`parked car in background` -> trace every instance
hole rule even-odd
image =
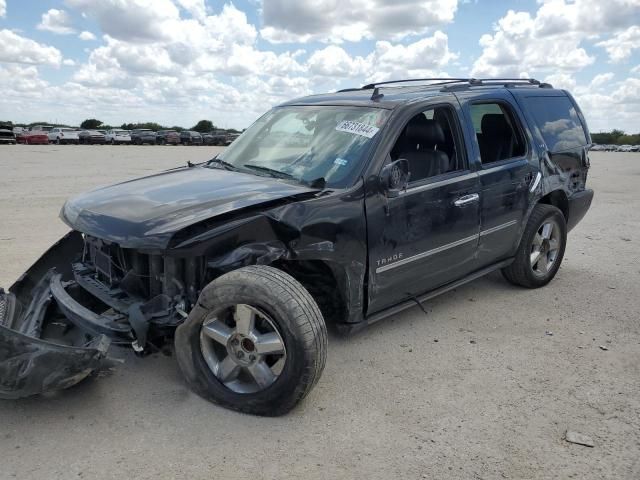
[[[48,133],[48,138],[50,143],[61,144],[78,144],[79,140],[78,131],[72,128],[66,127],[53,127]]]
[[[14,133],[16,140],[16,144],[25,143],[26,137],[27,132],[28,134],[28,130],[24,129],[20,129],[18,130],[14,129]]]
[[[198,132],[194,131],[182,131],[180,134],[180,142],[184,145],[203,145],[203,139],[202,135]]]
[[[227,133],[223,130],[213,130],[215,131],[208,132],[202,135],[203,139],[203,144],[208,145],[226,145],[227,139]]]
[[[79,143],[84,144],[105,144],[105,135],[97,130],[84,130],[79,133]]]
[[[48,135],[46,131],[35,130],[24,130],[16,136],[16,142],[26,144],[48,144],[49,140]]]
[[[30,128],[30,131],[43,131],[48,133],[50,131],[55,127],[48,125],[35,125]]]
[[[131,138],[130,131],[126,130],[108,130],[105,135],[105,142],[113,145],[118,144],[131,144]]]
[[[240,133],[229,133],[227,134],[226,145],[230,145],[234,141],[240,136]]]
[[[0,143],[9,144],[16,144],[16,137],[11,126],[6,126],[0,125]]]
[[[131,143],[138,145],[148,144],[152,144],[152,145],[156,143],[156,132],[152,130],[148,129],[136,129],[131,132]]]
[[[204,132],[206,133],[202,133],[203,145],[215,145],[214,140],[214,136],[212,132]]]
[[[632,146],[627,144],[627,145],[618,145],[615,151],[620,152],[631,152],[633,147]]]
[[[180,144],[180,135],[177,131],[173,130],[162,130],[157,132],[156,137],[156,144],[161,145],[169,144],[176,145]]]

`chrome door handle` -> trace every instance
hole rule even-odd
[[[460,197],[456,200],[454,201],[454,205],[457,207],[462,207],[479,201],[479,194],[475,193],[471,194]]]

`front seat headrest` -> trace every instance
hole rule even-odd
[[[481,126],[482,134],[489,136],[506,137],[511,136],[512,132],[510,127],[503,114],[486,114],[482,117]]]
[[[429,120],[421,114],[421,115],[415,117],[407,124],[406,131],[406,138],[408,143],[414,145],[418,144],[428,146],[442,145],[445,141],[445,135],[440,125],[434,120]]]

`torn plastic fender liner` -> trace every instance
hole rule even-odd
[[[14,399],[59,390],[75,385],[101,366],[109,348],[110,340],[104,335],[97,336],[87,345],[83,347],[61,345],[25,335],[0,325],[0,399]]]

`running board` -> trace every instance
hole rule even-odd
[[[477,271],[461,279],[445,285],[436,289],[410,299],[369,316],[364,321],[354,324],[339,324],[338,329],[345,334],[354,333],[372,324],[412,307],[416,306],[416,302],[421,303],[482,277],[492,272],[508,266],[513,262],[514,258],[512,258],[499,262],[483,269]]]

